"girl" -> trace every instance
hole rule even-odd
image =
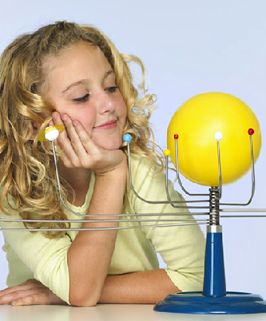
[[[18,231],[3,231],[9,268],[7,283],[9,288],[0,292],[0,304],[11,303],[15,305],[65,303],[78,306],[93,306],[99,303],[156,303],[168,294],[180,291],[202,290],[204,238],[198,225],[162,228],[149,227],[149,222],[129,222],[104,221],[116,219],[115,214],[124,213],[123,219],[132,218],[131,214],[152,213],[173,213],[178,211],[167,204],[151,205],[138,199],[127,185],[127,161],[125,147],[122,142],[123,133],[132,134],[132,179],[136,190],[144,199],[162,201],[166,200],[162,158],[157,152],[149,122],[154,96],[145,93],[144,76],[142,86],[143,96],[133,87],[131,74],[128,66],[129,62],[136,62],[141,66],[143,75],[145,70],[140,60],[134,56],[120,54],[110,40],[97,29],[63,21],[43,27],[34,33],[21,36],[4,51],[0,63],[0,104],[1,108],[0,135],[0,151],[1,191],[0,202],[1,218],[24,219],[53,219],[53,224],[35,222],[24,226],[39,228],[40,232]],[[97,223],[89,221],[96,218],[87,216],[84,223],[71,223],[72,228],[110,227],[115,229],[98,231],[41,232],[46,227],[69,227],[68,222],[57,224],[56,220],[81,219],[64,209],[59,199],[50,142],[38,142],[38,136],[48,125],[64,125],[66,129],[55,142],[59,158],[58,164],[63,196],[70,208],[79,214],[95,215],[99,214]],[[24,227],[22,222],[7,223],[0,220],[1,228]],[[159,268],[156,252],[160,253],[167,265],[166,269]],[[173,200],[183,200],[170,184],[170,194]],[[117,231],[117,226],[140,227]],[[154,216],[155,224],[159,224],[160,216]],[[192,218],[185,214],[182,218]]]

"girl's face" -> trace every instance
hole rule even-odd
[[[127,112],[126,106],[122,96],[118,88],[116,87],[115,74],[103,53],[99,48],[83,42],[79,42],[64,50],[59,56],[47,58],[43,66],[46,74],[46,80],[41,89],[42,96],[52,103],[55,108],[61,115],[67,114],[73,120],[78,120],[92,138],[95,144],[105,149],[111,150],[118,149],[122,143],[122,135],[125,123]]]

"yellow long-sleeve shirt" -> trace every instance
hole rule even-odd
[[[162,227],[149,227],[149,225],[169,224],[169,222],[163,222],[162,219],[174,219],[165,213],[188,213],[187,209],[177,209],[168,204],[160,204],[152,205],[144,202],[138,198],[130,190],[123,219],[154,220],[150,222],[121,222],[118,226],[139,226],[141,227],[119,230],[118,232],[114,251],[108,274],[120,274],[155,269],[159,267],[158,259],[156,253],[160,254],[167,266],[165,270],[174,284],[182,291],[198,291],[202,290],[205,241],[199,225]],[[3,249],[7,254],[7,258],[9,265],[9,273],[7,279],[7,286],[17,285],[28,279],[35,278],[51,289],[60,298],[69,303],[69,278],[67,260],[67,252],[78,231],[69,231],[60,238],[50,239],[46,238],[40,233],[31,233],[27,231],[3,231],[5,243]],[[131,168],[134,188],[144,199],[155,201],[166,201],[165,175],[155,176],[153,170],[143,158],[132,155],[131,160]],[[79,208],[67,203],[72,210],[81,214],[86,214],[93,192],[95,178],[92,174],[91,182],[84,205]],[[169,194],[173,200],[184,200],[169,183]],[[24,228],[23,224],[19,222],[5,223],[0,221],[0,227],[13,227]],[[128,216],[128,214],[142,214],[144,213],[160,213],[160,216]],[[0,213],[1,218],[20,219],[19,214],[8,216]],[[65,210],[68,218],[77,220],[81,218]],[[71,227],[80,227],[82,223],[73,223]],[[182,219],[192,219],[189,215],[182,215]]]

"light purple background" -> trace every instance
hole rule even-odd
[[[1,2],[0,19],[0,53],[17,36],[22,33],[35,30],[42,25],[59,20],[65,20],[96,25],[106,33],[123,53],[133,53],[142,59],[149,73],[149,89],[158,96],[158,110],[154,112],[152,120],[156,127],[158,143],[165,148],[167,126],[175,110],[187,99],[199,93],[217,91],[233,94],[247,103],[253,110],[260,121],[263,138],[266,127],[265,103],[266,81],[266,0],[163,0],[137,0],[133,1],[117,0],[108,1],[100,0],[52,0],[41,1],[25,0],[11,0]],[[224,245],[227,285],[227,290],[250,292],[260,294],[266,299],[266,260],[265,256],[266,232],[266,219],[224,219],[222,223],[224,232]],[[264,184],[266,176],[265,164],[266,160],[265,147],[263,143],[261,154],[256,165],[257,178],[256,193],[252,207],[266,207],[266,193]],[[236,183],[224,188],[223,193],[223,202],[244,202],[250,195],[250,176],[248,175]],[[4,253],[0,250],[0,289],[6,288],[5,281],[8,271]],[[195,192],[202,191],[200,187],[184,180],[186,186]],[[0,232],[0,247],[4,241]]]

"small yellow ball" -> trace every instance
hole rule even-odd
[[[216,92],[211,92],[194,96],[185,102],[175,113],[172,118],[168,128],[167,139],[167,146],[171,153],[172,162],[176,165],[175,152],[175,140],[174,135],[178,133],[178,162],[180,173],[193,182],[202,185],[214,187],[219,186],[219,173],[218,164],[217,141],[219,141],[221,157],[222,183],[227,184],[232,183],[247,173],[251,166],[250,134],[249,129],[253,129],[255,133],[251,136],[253,140],[254,160],[258,158],[261,146],[261,132],[259,123],[253,111],[242,101],[233,95]]]
[[[165,157],[166,156],[169,156],[171,153],[172,152],[168,149],[167,148],[164,152]]]

